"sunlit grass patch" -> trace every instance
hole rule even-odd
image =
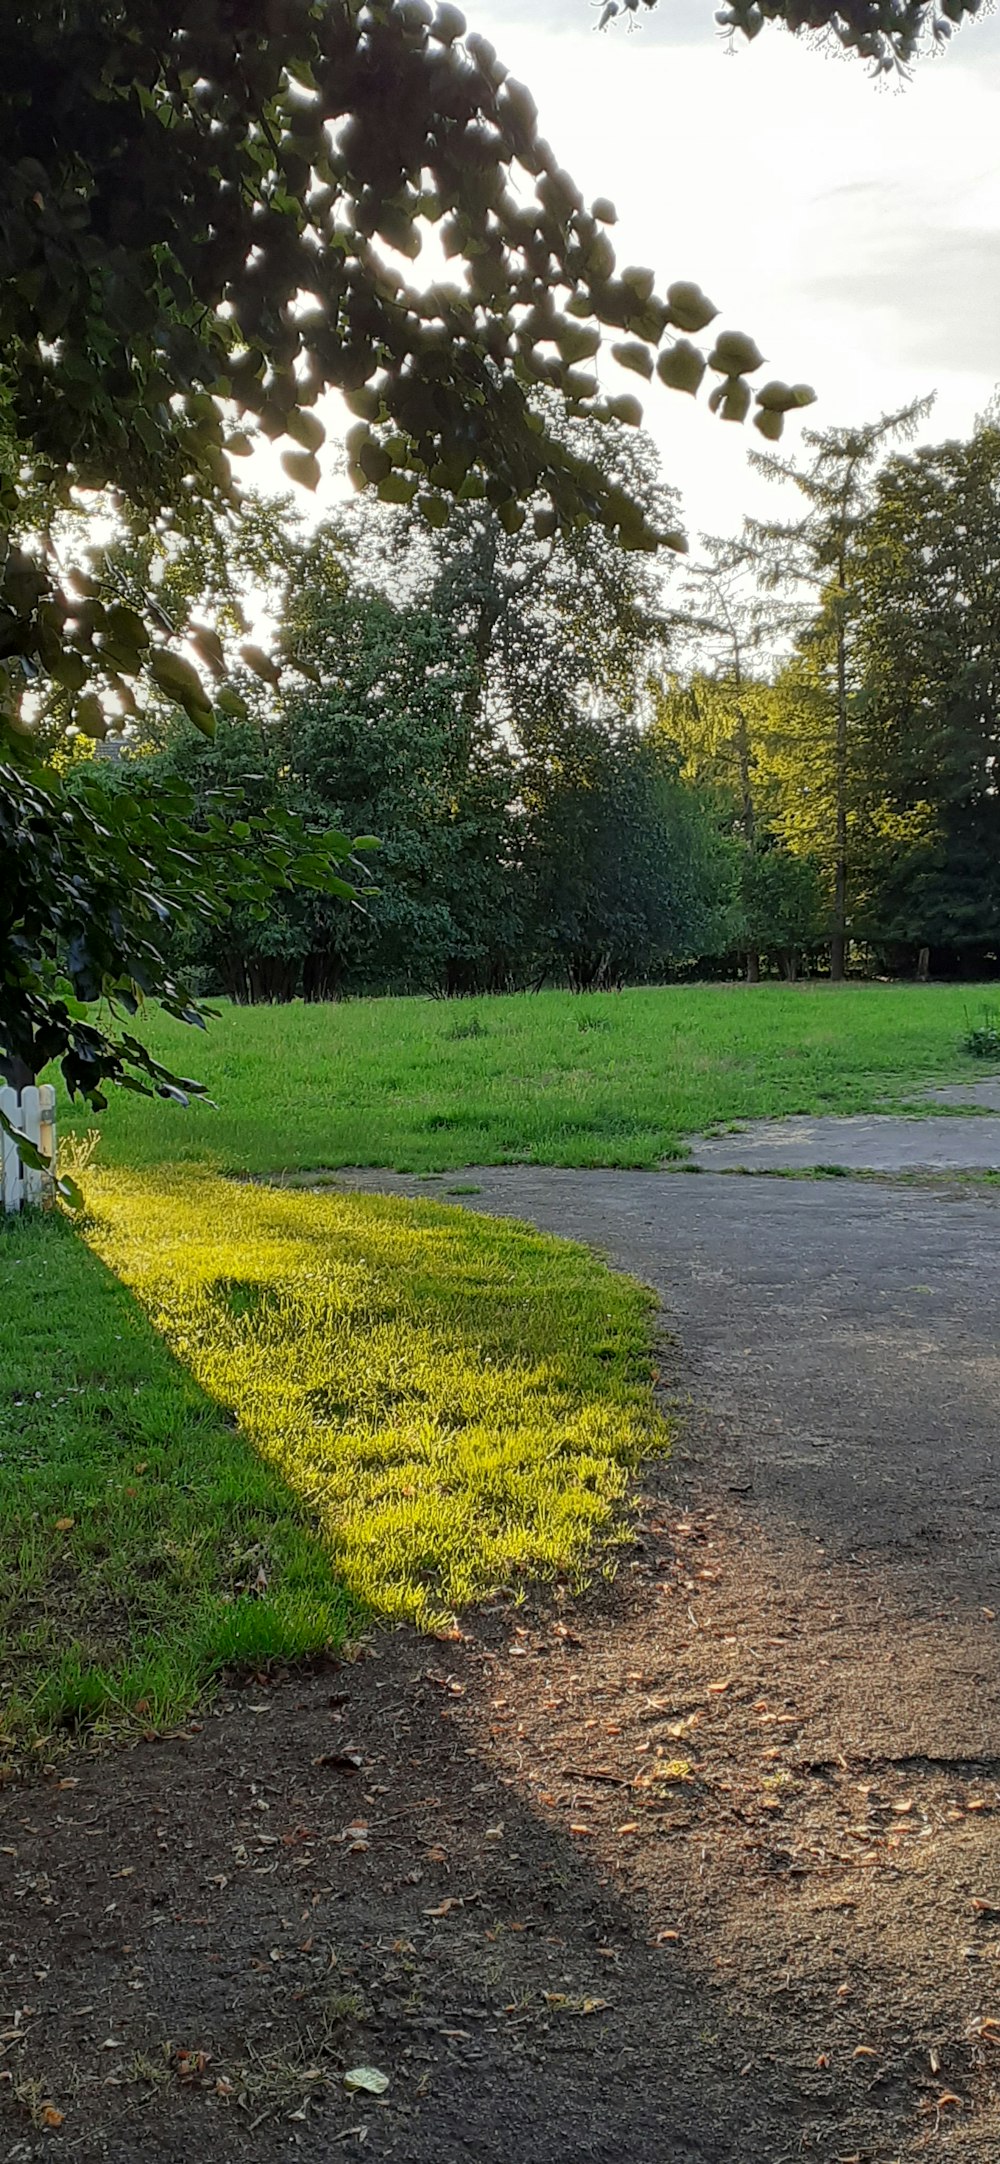
[[[649,1383],[647,1294],[580,1249],[521,1228],[432,1205],[241,1186],[198,1170],[87,1176],[87,1241],[63,1221],[37,1219],[0,1228],[0,1750],[82,1724],[156,1726],[181,1715],[220,1666],[299,1656],[339,1645],[377,1616],[432,1624],[495,1587],[539,1575],[583,1573],[595,1541],[612,1535],[631,1466],[663,1437]]]
[[[354,1602],[384,1616],[430,1625],[514,1577],[579,1570],[594,1536],[610,1531],[630,1470],[660,1432],[648,1377],[648,1296],[578,1248],[521,1227],[427,1204],[240,1185],[188,1170],[97,1178],[90,1183],[93,1246],[140,1300],[155,1328],[210,1398],[233,1413],[248,1444],[306,1507],[338,1579]]]

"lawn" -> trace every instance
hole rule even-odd
[[[933,987],[683,987],[576,999],[559,993],[446,1004],[422,999],[223,1012],[206,1035],[152,1019],[148,1042],[210,1085],[215,1108],[121,1096],[104,1113],[82,1226],[58,1218],[0,1226],[0,1759],[84,1724],[157,1726],[179,1717],[226,1663],[256,1665],[343,1644],[379,1618],[435,1627],[494,1588],[593,1569],[616,1534],[630,1470],[666,1437],[652,1400],[649,1296],[584,1251],[521,1227],[429,1204],[277,1187],[227,1176],[364,1162],[430,1171],[485,1160],[650,1165],[682,1150],[685,1133],[757,1114],[864,1109],[927,1080],[982,1072],[958,1044],[983,995]]]
[[[532,1575],[577,1577],[596,1537],[613,1535],[630,1468],[663,1437],[650,1386],[648,1295],[569,1243],[431,1204],[283,1192],[228,1182],[199,1169],[88,1175],[89,1218],[81,1231],[60,1218],[10,1223],[0,1234],[0,1762],[82,1725],[155,1727],[183,1715],[217,1669],[335,1648],[377,1618],[443,1626],[461,1604]]]
[[[924,1082],[972,1077],[984,1070],[959,1048],[964,1028],[989,995],[971,987],[721,985],[647,989],[581,997],[559,992],[447,1002],[419,998],[273,1008],[224,1008],[205,1034],[156,1018],[143,1029],[152,1050],[207,1083],[214,1105],[189,1108],[122,1095],[101,1118],[101,1162],[134,1166],[191,1159],[242,1172],[371,1164],[421,1172],[516,1160],[549,1164],[650,1166],[683,1152],[686,1134],[757,1116],[867,1110]]]

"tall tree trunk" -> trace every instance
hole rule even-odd
[[[848,718],[846,655],[846,629],[843,618],[845,574],[842,570],[841,614],[837,629],[837,698],[835,776],[835,854],[833,926],[830,949],[830,975],[832,981],[842,982],[846,974],[847,934],[847,884],[848,878],[847,789]]]
[[[737,727],[736,744],[741,796],[741,829],[744,839],[751,850],[755,847],[756,833],[755,807],[753,792],[752,759],[749,730],[741,699],[742,679],[739,658],[737,654],[736,672],[737,706]]]
[[[473,551],[477,575],[476,589],[472,602],[474,617],[469,643],[475,658],[474,674],[461,702],[467,745],[471,745],[483,708],[495,630],[510,599],[508,583],[500,574],[498,560],[499,546],[496,520],[490,515],[474,540]]]
[[[742,660],[739,640],[734,642],[734,672],[737,695],[737,722],[736,745],[741,797],[741,832],[748,849],[752,853],[756,846],[756,823],[753,787],[751,742],[745,709],[742,700]],[[746,955],[745,981],[749,985],[758,985],[760,980],[760,956],[756,948],[750,948]]]

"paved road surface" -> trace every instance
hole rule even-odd
[[[380,1173],[337,1174],[336,1182],[462,1201],[470,1208],[520,1217],[600,1248],[613,1263],[657,1287],[667,1328],[678,1344],[678,1396],[691,1401],[693,1429],[687,1444],[709,1480],[732,1492],[750,1488],[754,1513],[817,1541],[848,1564],[882,1558],[914,1589],[1000,1606],[1000,1194],[838,1180],[807,1181],[510,1167],[424,1180]],[[929,1737],[941,1711],[928,1704],[922,1713]],[[468,1179],[478,1193],[448,1196]]]

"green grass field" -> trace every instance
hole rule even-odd
[[[689,1133],[751,1117],[868,1110],[926,1082],[973,1077],[984,1069],[959,1048],[964,1029],[990,995],[973,987],[720,985],[637,990],[584,997],[559,992],[447,1002],[416,998],[273,1008],[225,1008],[206,1034],[158,1018],[143,1031],[154,1052],[207,1084],[216,1109],[120,1096],[101,1118],[101,1162],[139,1165],[192,1159],[243,1172],[365,1165],[419,1171],[523,1160],[547,1164],[648,1166],[681,1152]]]
[[[983,995],[925,988],[698,988],[575,999],[563,994],[457,1003],[393,1000],[323,1008],[227,1009],[206,1035],[156,1021],[147,1030],[152,1047],[209,1083],[216,1109],[123,1096],[101,1118],[97,1164],[83,1175],[90,1214],[81,1226],[58,1217],[0,1226],[0,1767],[83,1727],[153,1727],[178,1718],[226,1663],[259,1664],[341,1644],[378,1617],[432,1625],[496,1587],[592,1569],[617,1529],[630,1470],[666,1436],[652,1403],[649,1297],[583,1251],[520,1226],[437,1206],[251,1184],[224,1175],[363,1163],[429,1170],[508,1158],[562,1164],[654,1164],[682,1148],[685,1133],[757,1114],[865,1109],[928,1080],[983,1073],[958,1044]]]

